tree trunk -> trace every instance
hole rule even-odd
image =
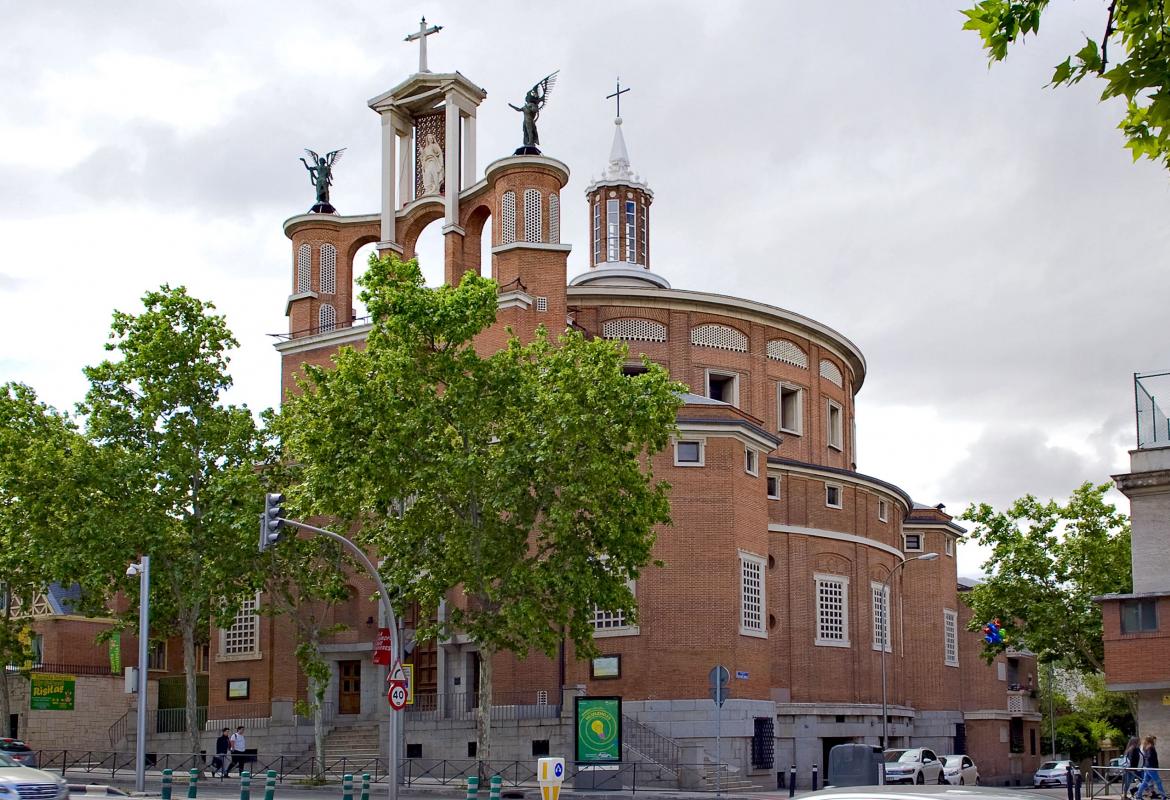
[[[200,750],[201,727],[198,718],[195,647],[195,638],[194,623],[184,620],[182,627],[184,661],[186,717],[190,751],[193,754],[198,754]]]
[[[479,693],[477,713],[477,758],[481,765],[485,764],[490,761],[490,733],[492,702],[492,673],[493,651],[486,649],[482,646],[479,652],[480,662],[480,668],[478,689]]]
[[[11,716],[10,689],[10,684],[8,672],[7,668],[0,668],[0,723],[3,727],[0,730],[0,734],[6,736],[13,732],[9,730]]]
[[[309,678],[309,688],[311,695],[314,699],[313,712],[315,764],[314,776],[323,779],[325,774],[324,760],[325,728],[324,711],[322,697],[324,691],[323,686],[319,688],[316,679]]]

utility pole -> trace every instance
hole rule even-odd
[[[136,749],[135,760],[135,790],[139,793],[145,792],[145,766],[148,681],[150,562],[149,556],[143,555],[138,563],[131,563],[127,569],[127,576],[131,577],[138,576],[140,583],[140,599],[138,645],[137,688]]]

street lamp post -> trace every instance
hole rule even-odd
[[[145,792],[145,781],[147,702],[147,694],[149,627],[150,557],[143,555],[138,563],[131,563],[127,569],[127,576],[131,577],[138,576],[140,583],[140,606],[139,615],[137,685],[136,753],[135,760],[135,792]]]
[[[895,573],[910,562],[920,560],[934,560],[938,558],[938,553],[932,552],[909,559],[904,559],[893,567],[882,586],[882,601],[885,606],[883,616],[883,626],[880,655],[881,659],[882,711],[882,748],[884,752],[888,745],[888,714],[887,689],[886,651],[890,644],[890,636],[892,627],[890,618],[893,604],[889,600],[889,585]]]

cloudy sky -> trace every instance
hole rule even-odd
[[[858,397],[859,468],[956,513],[973,499],[1003,504],[1020,495],[1063,496],[1083,480],[1101,481],[1125,467],[1134,436],[1132,372],[1169,368],[1163,307],[1170,294],[1170,176],[1151,163],[1132,164],[1115,129],[1118,107],[1097,104],[1094,84],[1058,91],[1044,88],[1053,66],[1103,27],[1102,2],[1054,3],[1039,36],[992,70],[951,0],[559,3],[386,2],[19,2],[0,0],[7,24],[0,56],[0,158],[8,187],[0,196],[0,380],[27,381],[50,403],[69,409],[86,391],[81,366],[99,361],[112,309],[136,310],[143,291],[169,281],[217,304],[240,340],[232,399],[258,409],[278,400],[279,363],[270,334],[283,331],[292,257],[280,223],[314,202],[300,150],[349,148],[338,168],[332,202],[344,214],[377,212],[379,123],[365,103],[416,70],[417,46],[402,42],[423,14],[445,29],[429,41],[431,70],[460,71],[489,92],[478,114],[481,167],[519,145],[519,116],[506,106],[546,73],[560,68],[560,81],[540,122],[542,148],[574,170],[563,204],[572,275],[585,269],[584,187],[605,165],[612,133],[614,79],[632,88],[622,107],[632,164],[653,186],[653,267],[676,287],[750,297],[816,318],[852,338],[868,357],[869,375]],[[981,554],[968,545],[960,549],[960,571],[978,573]],[[437,227],[423,257],[436,253]]]

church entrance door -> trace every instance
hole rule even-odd
[[[361,680],[361,662],[358,660],[338,662],[338,714],[360,714]]]

